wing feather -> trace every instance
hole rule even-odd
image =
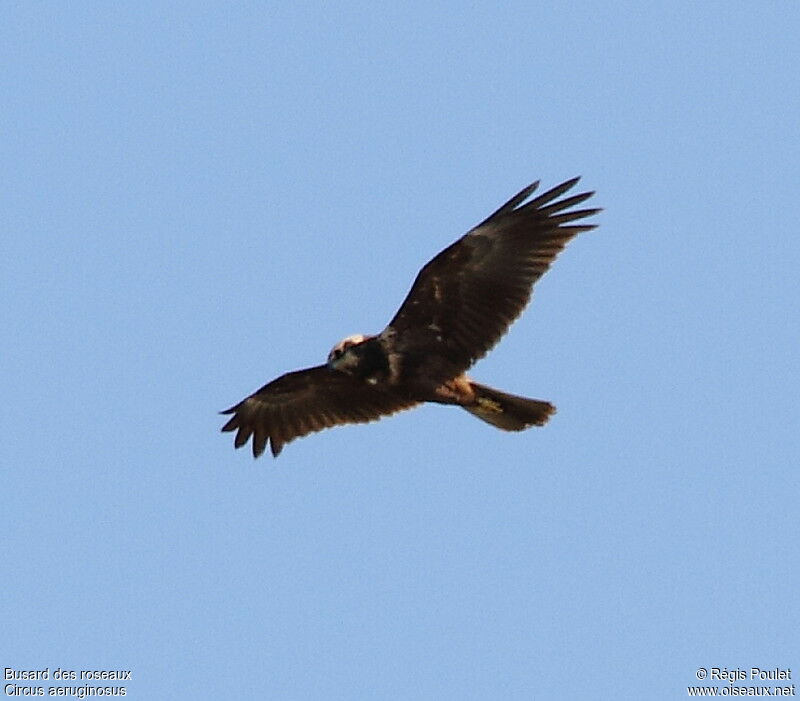
[[[237,431],[234,441],[235,448],[240,448],[252,438],[252,449],[254,457],[260,456],[269,444],[272,454],[277,457],[284,445],[299,437],[340,424],[368,422],[413,406],[418,402],[363,382],[343,373],[332,371],[322,365],[285,374],[266,385],[238,404],[221,413],[233,415],[222,428],[223,432]]]
[[[463,372],[492,348],[529,302],[533,285],[548,269],[569,241],[578,234],[596,228],[594,224],[566,225],[602,211],[594,208],[566,211],[588,200],[595,193],[585,192],[558,200],[578,182],[579,178],[573,178],[525,203],[538,186],[538,182],[526,187],[485,220],[429,261],[419,273],[407,297],[383,334],[391,337],[398,352],[422,358],[413,368],[432,382],[443,381]]]

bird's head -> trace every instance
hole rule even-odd
[[[361,334],[356,334],[347,337],[335,345],[328,355],[327,364],[329,368],[335,370],[346,371],[352,366],[358,363],[358,358],[353,354],[348,352],[351,348],[360,344],[367,340],[365,336]]]

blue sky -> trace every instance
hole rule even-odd
[[[685,697],[699,667],[800,667],[798,535],[800,424],[798,417],[800,100],[797,4],[663,3],[144,3],[10,3],[0,24],[2,248],[2,547],[0,668],[130,669],[129,698],[670,699]],[[454,409],[427,406],[372,425],[334,429],[290,444],[277,461],[234,450],[217,413],[283,372],[322,362],[333,343],[354,332],[377,332],[389,321],[422,264],[533,179],[551,186],[580,173],[603,211],[596,231],[577,238],[537,287],[532,305],[472,375],[492,386],[554,402],[560,410],[549,426],[511,436]]]

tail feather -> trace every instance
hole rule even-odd
[[[500,429],[510,431],[521,431],[533,425],[541,426],[545,424],[557,408],[548,402],[504,393],[492,388],[470,381],[471,387],[475,395],[475,404],[462,407],[478,418]]]

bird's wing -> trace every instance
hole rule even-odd
[[[485,220],[428,262],[419,273],[407,297],[383,334],[390,337],[398,352],[425,354],[425,371],[442,377],[430,377],[436,380],[464,371],[493,347],[529,302],[533,285],[547,270],[569,240],[580,233],[593,229],[597,225],[572,223],[598,213],[599,209],[571,209],[595,194],[588,192],[558,199],[578,182],[579,178],[574,178],[525,203],[538,186],[538,181],[525,188]]]
[[[236,448],[243,446],[252,437],[252,449],[254,457],[261,455],[269,441],[273,456],[277,457],[286,443],[310,433],[340,424],[368,422],[413,406],[417,403],[358,380],[346,374],[329,370],[325,364],[285,374],[269,383],[238,404],[221,413],[233,415],[221,430],[224,432],[238,430],[234,442]]]

